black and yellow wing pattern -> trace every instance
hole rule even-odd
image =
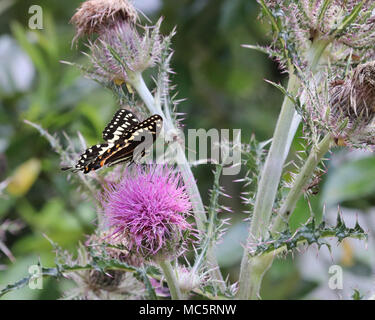
[[[86,173],[102,168],[104,166],[111,166],[121,162],[131,162],[142,157],[148,149],[152,146],[160,132],[163,124],[162,117],[156,114],[141,122],[137,118],[133,113],[125,109],[119,109],[105,128],[102,135],[106,143],[94,145],[89,148],[81,155],[74,168],[62,168],[63,170],[72,169],[75,171],[82,171]]]

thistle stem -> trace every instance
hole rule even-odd
[[[251,245],[254,240],[265,236],[268,232],[273,206],[276,196],[277,190],[281,176],[283,166],[296,130],[297,126],[293,124],[296,112],[292,101],[286,96],[284,99],[278,121],[275,130],[270,150],[267,156],[265,164],[258,187],[255,205],[248,237],[247,246]],[[263,263],[251,262],[251,258],[247,253],[245,248],[241,264],[239,283],[239,290],[236,296],[240,299],[258,298],[260,287],[263,275],[272,263],[273,259],[270,259],[267,268],[263,268],[262,273],[252,272],[253,266],[259,271],[258,265],[266,266]],[[309,64],[309,69],[313,74],[316,72],[320,59],[330,42],[329,40],[323,40],[315,39],[307,54],[307,60]],[[300,82],[294,73],[294,68],[289,65],[289,79],[287,91],[294,96],[298,91],[300,87]]]
[[[294,181],[293,186],[290,190],[278,214],[272,227],[272,232],[283,231],[281,230],[285,225],[284,221],[288,221],[296,206],[297,202],[303,193],[317,166],[325,154],[329,151],[332,140],[332,134],[327,134],[321,141],[318,145],[314,147],[304,165]]]
[[[169,261],[160,259],[158,262],[161,268],[162,269],[166,280],[170,291],[172,300],[182,300],[183,298],[182,294],[178,285],[177,279],[173,269]]]
[[[272,233],[278,232],[282,231],[285,226],[285,222],[289,219],[295,207],[297,202],[303,193],[304,189],[311,178],[317,166],[324,156],[329,150],[332,140],[332,134],[327,134],[317,146],[313,149],[304,165],[296,178],[292,188],[289,192],[272,227]],[[260,287],[263,276],[272,264],[275,254],[268,254],[261,256],[252,258],[249,263],[249,269],[252,272],[249,283],[250,283],[248,295],[248,299],[258,299]]]
[[[164,115],[162,111],[155,102],[155,100],[153,96],[146,85],[142,76],[140,73],[132,73],[128,72],[129,78],[129,83],[134,87],[146,106],[149,110],[151,114],[159,114],[162,116]],[[167,125],[169,124],[168,122]]]
[[[205,224],[207,220],[202,200],[189,164],[186,158],[183,148],[180,144],[177,144],[176,157],[176,161],[182,174],[184,180],[187,185],[189,185],[188,191],[192,202],[196,223],[199,231],[205,231]],[[153,114],[158,114],[162,116],[164,121],[163,125],[166,132],[170,130],[176,130],[176,129],[172,121],[166,117],[163,111],[157,103],[145,83],[140,73],[133,73],[129,82],[135,89],[149,110]]]
[[[271,217],[272,209],[281,175],[284,161],[282,160],[286,153],[289,130],[294,117],[295,109],[292,101],[285,96],[281,109],[278,121],[276,126],[272,143],[262,173],[259,185],[248,237],[247,241],[247,245],[251,244],[253,240],[265,236],[268,230],[268,225]],[[250,280],[252,271],[248,255],[245,248],[241,264],[241,268],[239,280],[239,284],[238,299],[250,299],[251,284]],[[287,90],[294,96],[297,92],[300,85],[297,77],[294,75],[292,70],[290,70],[290,77]]]
[[[184,147],[180,144],[176,142],[176,153],[175,160],[183,177],[185,184],[189,186],[187,189],[192,205],[195,219],[198,230],[201,234],[206,233],[207,223],[207,219],[200,193],[184,151]],[[165,131],[173,130],[177,131],[170,117],[166,117],[165,114],[149,90],[140,73],[134,73],[129,75],[129,82],[137,92],[149,110],[153,114],[158,114],[162,116],[164,121]],[[218,283],[223,284],[223,278],[221,274],[213,248],[211,246],[208,250],[207,255],[208,267],[212,270],[211,275]]]

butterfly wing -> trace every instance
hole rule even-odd
[[[115,141],[120,137],[126,132],[138,124],[139,124],[139,121],[135,115],[131,112],[125,109],[119,109],[115,114],[112,119],[105,128],[102,133],[103,139],[109,143],[113,143]]]
[[[92,146],[83,153],[75,166],[76,170],[80,170],[86,173],[100,168],[106,165],[110,166],[122,162],[129,162],[144,156],[145,150],[152,146],[152,145],[161,131],[163,120],[159,115],[154,115],[140,123],[131,115],[127,117],[130,113],[129,111],[125,116],[122,116],[126,113],[121,113],[120,119],[123,119],[124,128],[129,125],[126,123],[131,123],[130,129],[124,130],[120,133],[110,127],[111,123],[115,126],[115,122],[119,122],[115,114],[115,116],[103,132],[103,137],[105,136],[107,140],[107,143]]]
[[[162,126],[162,118],[158,115],[153,115],[144,121],[135,126],[124,134],[117,142],[113,148],[108,152],[108,156],[102,160],[102,165],[108,165],[110,166],[122,162],[133,161],[134,159],[138,159],[144,156],[146,150],[151,147],[159,134],[161,130]]]
[[[82,154],[75,167],[78,170],[83,170],[85,174],[92,170],[95,166],[95,162],[100,158],[110,149],[112,145],[105,143],[106,144],[101,144],[92,146],[89,148]]]

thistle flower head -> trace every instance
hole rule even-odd
[[[137,11],[129,0],[87,0],[82,3],[70,21],[76,26],[76,34],[73,41],[85,34],[90,36],[94,33],[100,33],[102,29],[121,21],[125,21],[132,24],[135,24],[138,18]]]
[[[128,82],[132,74],[137,73],[141,73],[145,70],[153,66],[160,60],[161,48],[161,37],[159,31],[161,20],[153,27],[145,27],[142,37],[138,32],[136,27],[125,22],[119,22],[109,27],[104,28],[101,35],[96,41],[89,44],[90,53],[90,58],[92,65],[92,69],[97,76],[117,82],[117,83]]]
[[[109,226],[114,228],[112,237],[126,241],[129,251],[147,258],[166,257],[164,258],[175,257],[182,253],[185,243],[185,231],[191,230],[191,225],[186,221],[186,217],[189,212],[191,205],[180,175],[166,166],[158,166],[148,169],[138,166],[133,170],[127,169],[120,183],[107,187],[102,199],[102,203]]]

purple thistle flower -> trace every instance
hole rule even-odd
[[[135,170],[127,168],[121,181],[106,188],[102,198],[102,203],[108,224],[114,229],[111,236],[123,240],[129,247],[129,251],[148,257],[161,254],[170,257],[179,255],[184,247],[185,242],[184,233],[192,229],[186,218],[191,208],[191,204],[180,175],[167,166],[157,166],[147,169],[137,166]]]

